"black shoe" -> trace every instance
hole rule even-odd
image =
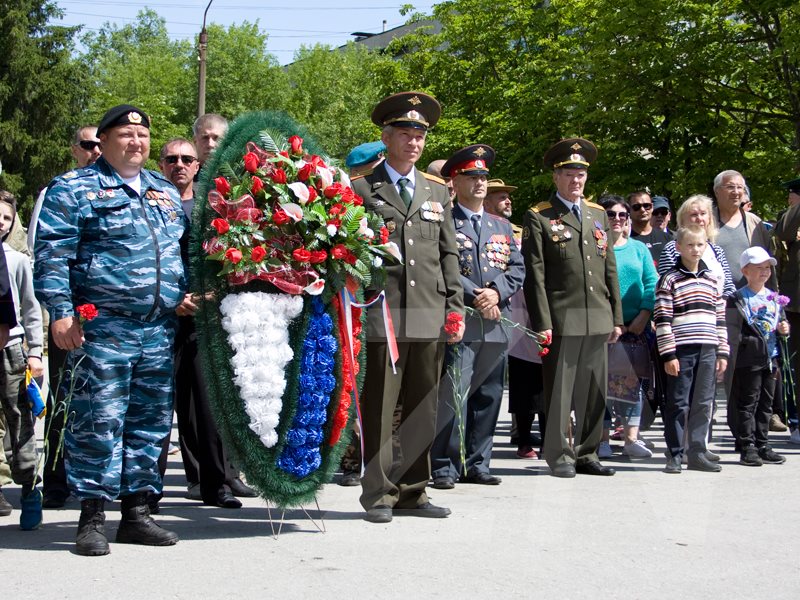
[[[722,469],[720,465],[707,459],[704,452],[696,455],[689,455],[688,460],[688,470],[695,470],[705,472],[720,472]]]
[[[43,496],[42,507],[45,509],[58,509],[64,507],[69,496],[61,493],[51,492],[45,492]]]
[[[258,492],[243,483],[238,477],[226,482],[234,496],[239,497],[258,497]]]
[[[768,446],[763,447],[758,449],[758,455],[764,463],[773,464],[783,464],[786,460],[785,456],[779,454],[775,452],[772,448]]]
[[[576,475],[576,470],[574,465],[570,463],[561,463],[551,468],[551,475],[555,477],[564,478],[574,478]]]
[[[361,478],[358,471],[349,471],[344,471],[339,481],[340,486],[348,487],[359,486]]]
[[[681,455],[677,455],[669,458],[666,463],[664,470],[665,473],[672,474],[680,474],[682,471],[682,462]]]
[[[0,492],[0,516],[7,516],[11,514],[13,510],[13,506],[10,504],[1,491]]]
[[[587,461],[583,462],[577,463],[575,469],[577,473],[589,475],[604,476],[613,476],[616,472],[614,468],[602,465],[599,461]]]
[[[214,503],[204,502],[204,504],[216,506],[223,508],[234,509],[238,509],[242,507],[242,503],[236,498],[226,486],[222,486],[217,492],[216,498]]]
[[[76,541],[76,553],[83,556],[98,556],[107,555],[110,551],[104,525],[105,519],[103,499],[81,500],[81,510]]]
[[[156,514],[160,514],[160,508],[159,503],[164,494],[157,494],[150,492],[147,497],[147,502],[149,510],[151,515]]]
[[[435,489],[447,490],[455,488],[455,483],[454,478],[447,476],[440,477],[434,477],[433,482],[431,487]]]
[[[759,467],[763,465],[763,461],[759,456],[758,450],[753,446],[747,446],[742,451],[740,460],[740,464],[746,466]]]
[[[468,483],[484,485],[499,485],[502,480],[501,478],[484,472],[478,472],[461,478],[461,483]]]
[[[371,508],[366,511],[365,520],[374,523],[388,523],[392,521],[392,511],[391,507],[384,505],[380,505]]]
[[[708,450],[706,450],[704,454],[706,459],[713,462],[719,462],[720,460],[720,455],[719,455]]]
[[[394,508],[392,512],[394,515],[403,516],[411,516],[427,518],[445,518],[451,514],[451,510],[449,508],[436,506],[429,502],[425,503],[413,508]]]
[[[161,527],[151,518],[147,501],[147,494],[141,492],[121,498],[122,510],[122,516],[116,537],[116,543],[131,543],[155,546],[164,546],[173,545],[178,542],[178,535]]]

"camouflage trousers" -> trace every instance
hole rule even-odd
[[[36,475],[36,441],[34,431],[34,421],[24,384],[27,361],[21,341],[2,349],[2,364],[0,368],[0,401],[2,416],[0,424],[0,451],[4,456],[0,463],[0,485],[10,483],[9,476],[19,485],[33,483]]]
[[[65,377],[64,397],[69,401],[65,441],[67,449],[65,463],[68,485],[72,493],[80,499],[100,499],[110,500],[142,491],[161,493],[162,482],[157,463],[163,441],[170,432],[173,402],[173,349],[176,321],[174,317],[165,317],[151,323],[104,313],[101,309],[101,314],[83,326],[85,340],[81,348],[71,352],[68,361],[68,371],[74,370],[75,391],[69,399],[70,376]]]

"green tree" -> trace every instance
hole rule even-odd
[[[63,14],[53,2],[29,0],[1,0],[0,5],[0,158],[3,168],[0,185],[19,196],[23,214],[30,210],[33,197],[53,176],[66,169],[69,163],[68,140],[72,129],[80,123],[80,110],[86,85],[80,66],[71,57],[76,29],[49,24]]]

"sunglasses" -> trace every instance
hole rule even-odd
[[[653,203],[639,203],[637,204],[633,204],[631,207],[633,211],[646,210],[650,211],[653,207]]]
[[[616,212],[611,210],[607,210],[606,213],[609,219],[613,219],[626,220],[628,217],[628,213],[625,211]]]
[[[653,215],[655,216],[659,216],[666,217],[670,210],[661,208],[662,209],[657,209],[653,211]]]
[[[87,151],[91,151],[100,146],[100,142],[89,140],[82,140],[77,143],[82,149]]]
[[[181,160],[182,163],[186,165],[190,165],[199,160],[196,157],[188,155],[169,155],[162,158],[166,163],[172,165],[177,164],[178,160]]]

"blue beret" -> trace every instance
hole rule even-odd
[[[345,163],[348,168],[354,167],[369,163],[377,159],[379,155],[386,152],[386,145],[381,141],[377,141],[362,144],[352,149],[346,159]]]

